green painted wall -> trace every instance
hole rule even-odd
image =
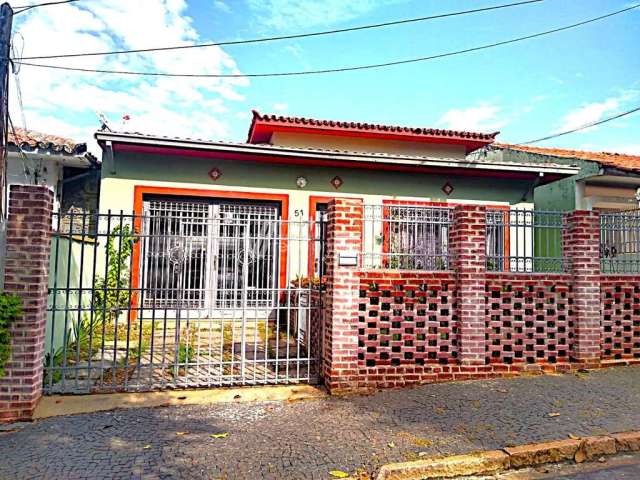
[[[346,193],[369,195],[422,197],[428,197],[434,200],[457,199],[492,201],[515,203],[523,202],[522,197],[532,187],[530,182],[521,180],[411,173],[310,166],[273,165],[249,162],[190,158],[168,157],[140,154],[116,153],[116,175],[111,174],[108,167],[102,169],[103,179],[113,179],[183,183],[198,183],[214,189],[216,185],[296,190],[295,179],[302,174],[310,181],[304,190],[329,194]],[[224,173],[216,183],[208,177],[208,171],[215,166]],[[329,182],[337,174],[345,181],[343,187],[336,191]],[[454,192],[447,197],[440,188],[447,182],[454,186]],[[532,202],[533,196],[529,195],[528,200]],[[109,207],[101,205],[102,209]]]
[[[533,194],[535,209],[546,211],[573,211],[576,207],[576,183],[579,179],[597,174],[600,168],[599,163],[571,158],[566,158],[529,153],[510,150],[497,151],[499,158],[505,161],[523,163],[552,163],[566,165],[576,165],[580,167],[580,172],[576,175],[544,185],[536,187]],[[538,261],[535,270],[541,272],[548,271],[558,271],[561,262],[553,260],[561,258],[561,230],[557,228],[552,228],[537,227],[534,233],[534,252],[537,257],[546,257],[547,260]]]
[[[597,174],[600,168],[599,164],[596,162],[581,160],[573,158],[566,158],[551,156],[508,150],[502,150],[499,153],[503,161],[522,163],[550,163],[566,165],[574,165],[580,167],[579,174],[554,182],[534,188],[534,202],[536,209],[542,210],[563,211],[570,211],[576,208],[575,202],[576,182],[582,178]]]

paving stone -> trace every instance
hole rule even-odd
[[[640,366],[602,370],[584,375],[561,375],[434,384],[411,389],[378,392],[367,396],[353,396],[287,403],[267,402],[144,408],[51,418],[25,425],[21,429],[0,433],[0,478],[23,479],[71,478],[76,479],[140,478],[161,479],[327,479],[329,470],[355,471],[357,467],[376,472],[383,463],[416,460],[424,456],[458,454],[565,438],[571,435],[583,437],[640,429]],[[614,436],[618,442],[635,448],[640,439]],[[229,433],[226,438],[210,438],[211,433]]]

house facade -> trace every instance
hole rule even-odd
[[[575,174],[579,170],[574,166],[545,162],[524,164],[510,161],[485,160],[469,161],[467,155],[494,142],[496,134],[489,134],[264,115],[254,111],[246,143],[234,143],[160,137],[134,133],[98,132],[96,137],[104,152],[100,200],[101,211],[122,211],[136,215],[159,216],[182,209],[183,214],[203,217],[261,215],[274,221],[313,222],[320,221],[330,199],[338,197],[362,199],[368,207],[372,243],[384,235],[383,217],[391,205],[396,205],[396,215],[411,215],[397,209],[403,205],[439,207],[464,203],[484,204],[503,209],[515,207],[532,208],[534,188]],[[322,272],[319,248],[312,247],[310,252],[300,251],[294,268],[289,268],[288,281],[296,277],[318,277]],[[440,232],[433,232],[431,245],[424,247],[429,251],[440,251],[447,246],[439,243]],[[373,263],[382,259],[374,251],[386,248],[383,240],[371,246]],[[404,238],[404,249],[414,248],[411,241]],[[416,235],[412,226],[404,236]]]
[[[245,144],[104,131],[95,134],[102,151],[99,212],[68,213],[69,222],[54,222],[47,322],[45,392],[157,388],[182,385],[318,381],[320,296],[329,274],[329,205],[336,199],[359,202],[352,216],[360,219],[361,235],[340,261],[372,269],[399,271],[437,271],[449,276],[454,266],[454,209],[460,206],[487,208],[487,268],[492,271],[561,271],[561,214],[537,221],[532,213],[534,188],[578,173],[577,167],[548,162],[523,164],[490,160],[468,161],[468,154],[493,143],[496,134],[379,125],[254,114]],[[127,368],[137,373],[129,388]]]

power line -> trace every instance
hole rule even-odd
[[[268,77],[298,76],[336,73],[383,68],[421,62],[469,53],[523,41],[571,29],[605,19],[631,10],[640,7],[640,3],[626,8],[600,16],[569,25],[541,32],[512,39],[460,50],[422,57],[381,63],[347,67],[300,71],[238,74],[197,74],[181,73],[147,72],[120,70],[92,69],[86,68],[40,64],[19,61],[15,62],[21,65],[59,70],[93,73],[144,76],[188,78],[241,78],[246,77],[251,78]]]
[[[22,148],[20,144],[20,139],[17,133],[10,115],[9,114],[8,119],[9,125],[14,137],[15,144],[22,162],[23,172],[28,179],[33,173],[34,184],[37,184],[39,179],[42,163],[40,160],[40,165],[36,165],[34,160],[34,165],[31,170],[29,167],[29,163],[31,163]]]
[[[25,5],[12,7],[19,10],[15,12],[16,14],[24,12],[31,9],[46,6],[56,5],[63,4],[72,3],[80,0],[62,0],[58,1],[47,2],[33,5]]]
[[[516,145],[527,145],[555,138],[576,132],[582,130],[606,123],[617,119],[634,113],[640,111],[640,106],[636,107],[632,109],[603,119],[598,121],[588,123],[576,128],[543,137],[537,139],[524,142],[517,143]]]
[[[232,41],[226,41],[189,45],[173,46],[152,48],[97,52],[64,54],[43,56],[37,56],[25,57],[23,60],[66,58],[90,56],[100,56],[124,54],[178,50],[199,48],[269,42],[276,41],[328,35],[387,27],[444,18],[488,11],[501,9],[535,3],[539,3],[545,0],[527,0],[513,3],[503,4],[489,7],[453,12],[429,16],[419,17],[353,27],[307,33],[296,34]]]

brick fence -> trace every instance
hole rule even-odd
[[[19,296],[22,300],[23,317],[16,320],[10,326],[11,344],[10,358],[5,367],[5,376],[0,379],[0,422],[30,419],[42,392],[42,384],[45,342],[46,313],[50,251],[51,215],[53,204],[53,192],[46,186],[12,185],[10,190],[9,211],[6,233],[5,281],[4,292]]]
[[[359,251],[363,242],[362,201],[337,199],[329,205],[327,291],[325,295],[325,343],[324,368],[326,385],[333,393],[451,380],[517,375],[524,371],[564,371],[618,364],[640,363],[640,275],[600,275],[600,221],[598,212],[578,211],[568,214],[563,240],[564,256],[568,261],[567,274],[485,272],[486,211],[481,205],[455,206],[449,239],[452,270],[439,272],[399,270],[366,270],[358,266],[340,266],[340,254]]]
[[[322,301],[322,328],[312,328],[321,338],[321,370],[326,386],[334,393],[450,380],[516,375],[524,371],[564,371],[618,364],[640,363],[640,275],[605,275],[600,272],[600,220],[597,212],[578,211],[568,214],[562,242],[569,269],[561,274],[487,272],[485,267],[486,211],[481,205],[455,206],[449,236],[450,270],[434,272],[410,270],[366,270],[359,263],[363,240],[363,203],[355,199],[336,199],[329,203],[326,254],[326,286]],[[12,186],[6,245],[5,291],[22,297],[25,314],[11,325],[11,356],[0,384],[0,422],[31,418],[42,389],[43,363],[51,228],[52,192],[42,186]],[[347,260],[359,259],[355,265]]]

